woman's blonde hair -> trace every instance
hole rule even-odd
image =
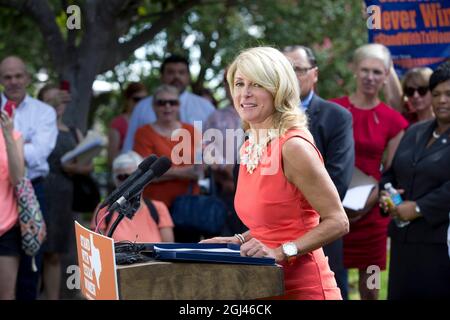
[[[162,84],[156,88],[153,94],[153,103],[155,103],[158,97],[161,93],[169,93],[175,95],[179,98],[180,93],[178,89],[174,86],[166,84]]]
[[[405,89],[407,84],[415,86],[424,86],[428,87],[429,83],[429,80],[433,71],[431,68],[425,67],[418,67],[410,69],[406,72],[403,78],[402,82],[403,86],[403,90]]]
[[[355,50],[353,57],[353,62],[356,68],[361,62],[361,61],[369,58],[376,59],[380,60],[383,64],[386,70],[389,71],[392,65],[392,61],[391,56],[389,49],[385,46],[381,44],[375,43],[370,43],[372,44],[367,44],[360,47]]]
[[[283,135],[290,128],[307,129],[307,118],[303,111],[299,109],[300,95],[298,81],[293,69],[292,65],[284,55],[279,51],[270,47],[256,47],[242,51],[234,60],[228,69],[227,76],[227,81],[232,95],[234,95],[234,80],[237,69],[244,76],[254,83],[258,84],[271,93],[274,101],[275,111],[273,118],[273,128],[276,129],[279,135]],[[250,127],[249,124],[243,121],[243,128],[246,132]]]

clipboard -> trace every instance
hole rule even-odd
[[[89,131],[86,137],[72,150],[66,153],[62,156],[60,160],[62,164],[76,159],[78,163],[83,164],[89,164],[95,156],[96,157],[102,150],[106,144],[103,138],[97,132],[93,131]]]
[[[373,189],[378,183],[375,178],[364,173],[359,169],[355,167],[353,173],[352,179],[344,198],[342,203],[345,208],[357,211],[364,208],[369,196]]]

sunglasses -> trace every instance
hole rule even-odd
[[[131,98],[134,102],[138,102],[145,98],[146,97],[134,96],[136,97],[131,97]]]
[[[418,92],[420,96],[422,96],[426,95],[429,90],[430,89],[426,86],[422,86],[417,88],[410,87],[406,87],[404,91],[406,96],[408,97],[412,97],[415,93],[416,91]]]
[[[116,179],[121,182],[125,181],[130,175],[131,174],[119,174],[115,176]]]
[[[173,99],[167,100],[159,99],[155,101],[155,102],[157,106],[166,106],[168,103],[171,106],[177,106],[179,105],[179,101],[174,99],[172,100]]]

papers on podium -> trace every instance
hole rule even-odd
[[[81,164],[89,164],[94,157],[98,155],[106,144],[103,137],[99,133],[90,130],[84,139],[72,150],[68,152],[61,157],[61,163],[66,163],[75,159]]]
[[[372,176],[367,175],[357,168],[355,167],[350,185],[347,191],[343,200],[343,205],[345,208],[357,211],[363,209],[373,188],[376,186],[377,182]]]
[[[193,243],[159,243],[154,245],[154,250],[156,254],[156,259],[163,260],[188,261],[195,261],[215,263],[247,264],[250,265],[275,265],[275,259],[267,257],[258,258],[254,257],[245,257],[240,255],[240,246],[235,244],[215,244]]]

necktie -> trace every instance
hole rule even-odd
[[[4,110],[8,115],[10,117],[12,117],[13,113],[14,110],[17,106],[16,102],[9,100],[5,103]]]

